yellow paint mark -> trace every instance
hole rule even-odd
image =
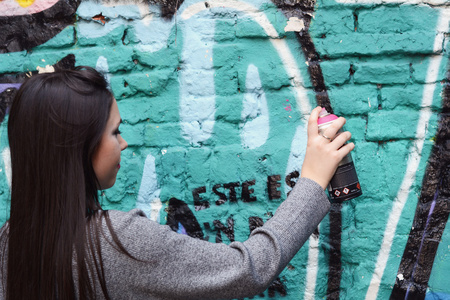
[[[20,6],[25,8],[31,5],[36,1],[32,0],[16,0]]]

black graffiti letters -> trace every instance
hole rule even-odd
[[[270,200],[277,199],[281,198],[281,193],[278,189],[281,185],[282,184],[278,181],[282,180],[280,175],[271,175],[273,176],[268,176],[267,183],[269,198]]]
[[[207,187],[203,186],[193,190],[192,193],[194,200],[194,204],[196,212],[197,211],[204,209],[209,208],[210,205],[208,201],[206,200],[202,200],[200,196],[201,193],[206,193],[206,188]]]

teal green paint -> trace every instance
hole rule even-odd
[[[396,54],[406,55],[404,54],[433,54],[433,45],[435,36],[434,32],[425,32],[419,32],[399,34],[384,34],[381,39],[378,34],[360,33],[356,32],[351,34],[339,34],[327,36],[326,38],[314,38],[315,48],[321,55],[325,55],[330,58],[341,58],[345,56],[358,55],[368,56],[379,55],[383,56]]]
[[[86,46],[112,47],[122,45],[122,37],[124,37],[124,33],[127,28],[127,26],[123,24],[114,24],[113,26],[109,26],[112,24],[103,25],[100,21],[93,22],[89,23],[91,32],[101,31],[105,31],[112,27],[112,29],[108,30],[106,35],[95,37],[86,36],[82,35],[81,31],[77,26],[77,45],[85,47]]]
[[[398,86],[383,86],[381,90],[381,96],[382,100],[381,103],[383,109],[390,110],[410,108],[410,109],[419,110],[421,106],[423,95],[423,87],[419,85],[415,84],[408,84],[410,85]],[[442,96],[438,93],[434,93],[433,97],[432,108],[434,110],[440,109],[441,105]],[[436,87],[438,91],[442,90],[440,83]]]
[[[355,61],[353,65],[355,69],[353,77],[355,83],[360,84],[370,83],[375,84],[386,84],[390,85],[395,84],[404,84],[410,82],[410,62],[405,59],[398,59],[394,60],[390,59],[370,59],[364,60]]]
[[[44,44],[36,47],[32,50],[35,51],[40,51],[46,48],[61,48],[70,47],[74,45],[75,43],[75,27],[73,26],[68,26],[64,29],[58,34],[53,38]]]
[[[342,85],[348,83],[350,80],[350,69],[351,65],[348,61],[344,60],[331,60],[329,61],[324,61],[320,63],[324,79],[324,81],[328,87],[332,87],[334,85]]]
[[[364,117],[360,117],[356,116],[358,117],[346,117],[347,120],[344,129],[351,132],[352,136],[351,141],[355,143],[363,142],[365,138],[366,133],[367,121]]]
[[[370,112],[376,112],[378,109],[378,98],[377,87],[374,85],[353,85],[347,84],[347,85],[336,87],[331,87],[328,91],[329,98],[335,114],[339,116],[366,115]]]
[[[132,58],[133,50],[128,47],[121,45],[113,47],[97,47],[81,48],[76,51],[71,51],[76,55],[76,59],[77,65],[86,65],[95,67],[97,63],[98,58],[102,56],[106,58],[108,63],[109,71],[111,73],[122,71],[129,71],[134,68],[134,64]]]
[[[354,32],[354,21],[353,10],[345,6],[341,5],[339,8],[327,9],[322,9],[320,8],[315,10],[314,17],[311,22],[310,32],[313,37],[315,42],[319,39],[324,39],[329,36],[346,33],[350,34],[350,33]]]
[[[419,117],[419,112],[414,110],[405,110],[387,111],[381,110],[377,112],[368,114],[368,122],[367,135],[366,137],[368,141],[388,141],[394,139],[411,139],[415,137],[416,131],[416,126],[411,126],[411,124],[415,124]],[[391,126],[386,127],[386,123]]]
[[[358,16],[357,27],[358,32],[381,34],[392,33],[402,34],[406,32],[416,32],[420,30],[424,32],[434,32],[439,11],[431,6],[403,5],[397,6],[382,6],[374,8],[358,8],[356,12]]]

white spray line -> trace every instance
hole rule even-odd
[[[305,289],[304,300],[315,300],[315,290],[318,271],[319,259],[319,235],[312,234],[309,239],[308,259],[307,266],[306,271],[307,269]]]
[[[297,63],[285,40],[286,39],[280,39],[277,32],[264,13],[260,11],[255,7],[245,2],[232,0],[225,0],[221,1],[209,1],[209,8],[205,7],[204,2],[199,2],[188,7],[182,12],[181,17],[183,19],[188,19],[198,13],[211,8],[231,8],[244,13],[248,15],[261,26],[268,36],[272,38],[271,41],[281,59],[285,69],[292,83],[298,108],[301,112],[303,117],[307,115],[311,111],[311,107],[307,95],[305,88],[301,84],[303,80]]]
[[[136,207],[144,211],[147,216],[150,219],[159,223],[160,219],[159,218],[160,212],[162,205],[160,198],[160,192],[161,190],[157,178],[155,158],[150,154],[148,154],[144,164],[144,168],[139,191],[137,198]]]
[[[427,84],[424,89],[422,99],[422,105],[417,126],[415,142],[409,155],[408,159],[406,172],[389,216],[380,250],[378,256],[373,275],[366,295],[365,300],[375,300],[377,297],[381,281],[389,256],[398,223],[405,205],[419,165],[428,123],[431,115],[430,107],[432,103],[436,86],[436,82],[443,55],[432,56],[428,69],[426,82],[433,82],[433,84]],[[449,27],[450,15],[449,10],[442,10],[439,17],[437,28],[438,33],[435,39],[434,48],[434,52],[443,51],[443,33],[447,31]]]
[[[11,163],[10,149],[11,148],[7,147],[2,151],[2,157],[4,162],[5,172],[7,180],[8,185],[11,190],[11,182],[12,178]]]

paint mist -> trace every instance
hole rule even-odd
[[[336,171],[327,188],[329,196],[332,202],[340,202],[352,199],[362,195],[362,192],[354,164],[352,158],[351,153],[348,153],[339,164]],[[338,118],[336,115],[328,113],[324,107],[319,115],[318,124],[319,132],[322,133]],[[342,129],[337,133],[342,132]]]

